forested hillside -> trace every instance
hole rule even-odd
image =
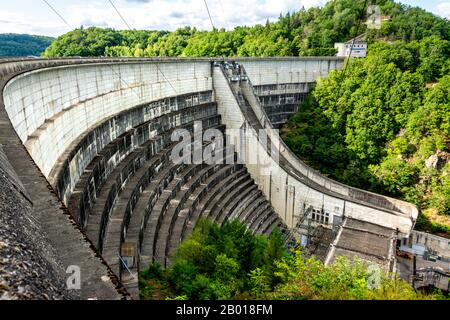
[[[160,31],[119,31],[98,28],[78,29],[59,37],[45,52],[45,56],[52,57],[79,56],[124,56],[145,57],[168,56],[278,56],[331,55],[335,54],[334,43],[347,40],[368,30],[363,22],[358,31],[359,19],[363,12],[364,0],[331,0],[322,8],[303,9],[280,17],[278,21],[250,27],[242,26],[229,31],[221,29],[208,32],[189,27],[180,28],[174,32]],[[392,40],[419,40],[427,36],[435,35],[447,39],[450,35],[450,28],[447,22],[421,9],[398,4],[390,0],[372,1],[380,6],[382,14],[391,16],[391,21],[384,23],[381,30],[369,30],[368,35],[370,42],[380,38]]]
[[[13,57],[36,56],[40,56],[51,43],[54,39],[49,37],[29,35],[23,34],[0,34],[0,56]]]

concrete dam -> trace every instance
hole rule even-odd
[[[342,67],[344,60],[336,57],[297,57],[293,58],[236,58],[232,62],[206,58],[122,59],[44,59],[0,60],[0,219],[9,218],[0,227],[0,253],[12,250],[14,243],[27,243],[26,252],[15,260],[7,257],[7,265],[28,265],[35,270],[33,274],[19,266],[20,280],[5,268],[6,290],[0,284],[0,296],[22,290],[37,298],[112,299],[138,298],[137,273],[154,261],[168,267],[175,248],[191,233],[200,217],[208,217],[220,224],[232,219],[240,219],[254,233],[269,234],[276,228],[282,230],[287,246],[298,241],[326,263],[332,262],[336,256],[359,256],[378,265],[386,271],[394,271],[396,241],[408,237],[417,219],[418,209],[412,204],[343,185],[322,175],[299,160],[279,138],[277,131],[299,107],[317,80]],[[194,139],[186,145],[189,150],[198,149],[203,156],[200,162],[174,162],[173,155],[177,145],[172,136],[179,130],[193,134]],[[205,139],[196,144],[195,136],[203,137],[213,130],[223,134],[223,139]],[[252,160],[256,146],[266,157],[264,166]],[[43,288],[36,288],[39,277],[47,279]],[[270,149],[262,136],[265,132],[269,138]],[[214,161],[212,153],[225,161]]]

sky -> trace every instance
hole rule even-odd
[[[93,26],[126,29],[126,25],[114,9],[108,0],[45,0],[61,15],[62,19],[48,7],[44,0],[16,0],[12,1],[0,0],[0,33],[23,33],[53,36],[58,36],[82,25],[86,27]],[[207,30],[212,28],[207,12],[204,0],[112,0],[116,7],[130,27],[134,29],[163,30],[173,30],[188,25]],[[206,0],[212,16],[212,20],[216,28],[230,29],[238,25],[253,25],[264,22],[268,19],[273,22],[282,13],[297,11],[303,6],[307,8],[323,5],[327,0]],[[450,0],[400,0],[400,2],[414,6],[418,6],[443,17],[450,18]]]

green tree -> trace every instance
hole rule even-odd
[[[181,259],[176,261],[171,269],[169,270],[168,279],[170,283],[175,289],[181,295],[191,296],[193,288],[193,283],[198,273],[198,268],[191,262]]]
[[[259,268],[255,268],[257,269],[252,270],[249,275],[250,279],[250,292],[257,298],[265,297],[266,293],[270,290],[270,287],[268,283],[269,281],[263,270]]]
[[[269,281],[270,286],[273,287],[279,282],[279,278],[275,274],[276,262],[286,256],[287,252],[284,246],[284,243],[281,232],[276,228],[273,233],[270,235],[268,243],[267,249],[264,256],[265,264],[264,266],[266,275]]]

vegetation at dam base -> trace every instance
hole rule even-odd
[[[335,54],[334,43],[347,41],[360,33],[367,32],[369,44],[379,39],[408,41],[434,35],[446,38],[450,37],[450,27],[447,22],[422,9],[399,4],[389,0],[376,0],[371,3],[380,6],[382,14],[390,16],[391,20],[384,23],[380,30],[368,30],[364,23],[358,28],[358,22],[363,10],[364,0],[337,0],[328,2],[321,8],[314,7],[309,9],[283,15],[277,21],[251,27],[243,26],[227,31],[223,29],[211,31],[203,31],[188,27],[181,28],[173,32],[133,30],[119,31],[97,28],[77,29],[56,39],[44,53],[44,57],[93,56],[161,57],[196,56],[314,56]]]
[[[225,223],[222,228],[208,220],[202,219],[197,224],[191,236],[182,243],[174,255],[171,267],[164,272],[155,264],[141,274],[142,279],[140,287],[141,295],[145,298],[155,294],[150,287],[145,285],[147,279],[166,284],[161,287],[171,287],[174,296],[184,296],[190,299],[229,299],[236,296],[240,292],[260,294],[277,284],[280,280],[274,275],[275,261],[279,260],[288,255],[280,232],[274,232],[269,239],[262,236],[255,236],[247,230],[247,226],[236,220]]]
[[[300,250],[288,251],[284,248],[281,232],[275,231],[269,238],[262,236],[255,236],[247,230],[246,226],[238,221],[227,222],[222,228],[208,220],[201,220],[190,237],[183,242],[175,254],[172,266],[165,271],[157,264],[152,264],[140,274],[139,282],[141,298],[158,300],[165,299],[190,300],[225,300],[229,299],[246,300],[258,299],[287,300],[322,299],[326,300],[403,299],[444,299],[443,295],[436,293],[428,295],[414,291],[408,283],[395,276],[382,275],[374,289],[368,283],[372,281],[373,276],[367,264],[357,259],[351,261],[341,257],[336,260],[332,265],[326,266],[315,258],[305,258]]]

